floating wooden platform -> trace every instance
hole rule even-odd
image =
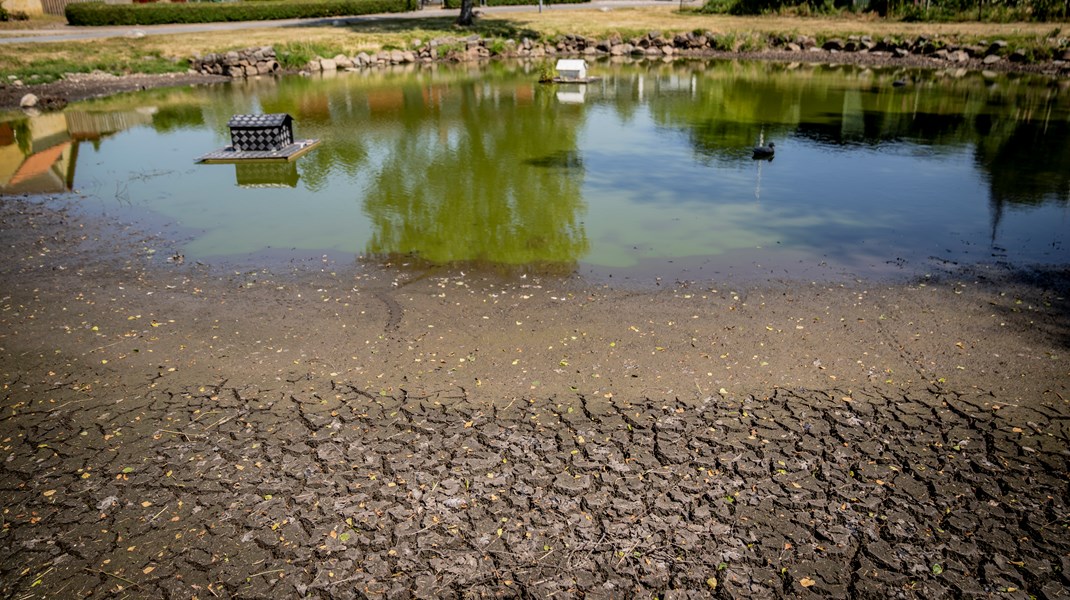
[[[250,151],[236,150],[231,146],[206,154],[198,158],[195,162],[208,164],[229,163],[264,162],[290,162],[315,148],[321,141],[316,139],[299,140],[278,150],[270,151]]]

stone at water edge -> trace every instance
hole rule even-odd
[[[31,93],[27,93],[29,94],[24,95],[20,101],[20,108],[32,108],[38,105],[38,97]]]

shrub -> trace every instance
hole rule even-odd
[[[69,24],[89,26],[118,25],[140,25],[289,19],[294,18],[322,18],[377,13],[403,12],[416,9],[416,0],[319,0],[305,1],[278,0],[267,2],[179,3],[165,3],[114,5],[101,2],[74,3],[67,6],[65,12]]]
[[[9,21],[20,21],[29,20],[29,16],[27,13],[20,11],[9,11],[0,5],[0,21],[6,22]]]

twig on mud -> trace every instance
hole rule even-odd
[[[259,572],[248,576],[248,579],[250,579],[257,576],[270,574],[275,573],[284,572],[286,569],[277,569]]]
[[[195,418],[194,418],[192,422],[197,422],[200,418],[213,414],[217,414],[220,412],[218,411],[208,411],[203,413],[202,413]]]
[[[165,505],[164,507],[149,520],[150,523],[155,520],[162,514],[166,511],[169,505]]]
[[[161,432],[174,434],[183,436],[187,442],[191,441],[189,434],[180,431],[164,429],[160,429]],[[195,436],[200,437],[200,434],[192,434]]]
[[[79,402],[82,402],[86,400],[85,398],[79,399],[71,400],[51,409],[50,408],[50,412],[54,412],[58,411],[62,409],[68,405]]]
[[[101,570],[93,569],[87,568],[89,567],[84,567],[85,570],[92,573],[97,573],[111,577],[112,577],[136,587],[141,587],[138,583],[118,575]]]
[[[233,418],[233,415],[228,415],[223,417],[219,420],[209,426],[205,427],[205,431],[206,430],[226,422]]]
[[[91,354],[118,344],[122,343],[127,340],[120,340],[112,343],[101,346],[91,350],[86,354]]]

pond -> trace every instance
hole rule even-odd
[[[602,79],[585,86],[536,84],[538,65],[513,63],[398,68],[313,77],[268,78],[209,87],[157,90],[72,105],[65,112],[18,118],[0,125],[0,192],[61,196],[89,213],[163,228],[187,260],[262,267],[326,256],[342,261],[370,261],[623,279],[711,279],[748,276],[793,278],[913,276],[952,264],[999,262],[1015,265],[1066,264],[1070,258],[1070,90],[1064,82],[1022,76],[759,62],[682,61],[627,63],[595,62],[590,71]],[[229,143],[228,121],[234,114],[289,113],[297,136],[322,140],[317,149],[289,164],[199,165],[194,159]],[[776,142],[774,160],[753,160],[751,150],[760,140]]]

